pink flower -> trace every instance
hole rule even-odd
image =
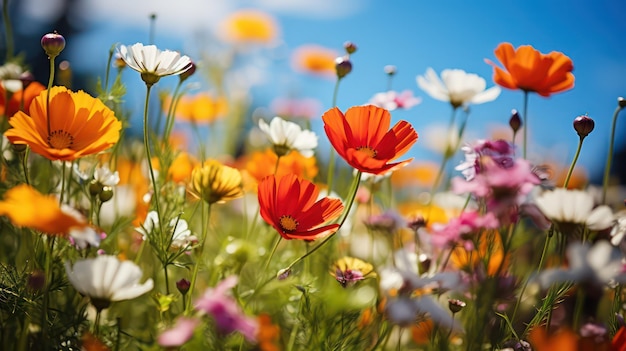
[[[478,160],[480,172],[475,175],[470,181],[457,177],[452,180],[452,187],[454,192],[458,194],[465,193],[470,193],[476,197],[484,200],[487,205],[487,211],[495,213],[499,220],[504,223],[512,221],[517,221],[518,212],[518,208],[524,201],[527,194],[532,190],[534,186],[540,183],[540,179],[533,171],[529,162],[522,159],[514,160],[511,165],[507,160],[507,166],[503,167],[497,160],[489,156],[483,156]]]
[[[444,225],[440,224],[434,224],[431,241],[433,245],[440,247],[451,247],[458,243],[463,243],[466,250],[473,250],[474,246],[471,240],[471,235],[482,229],[493,229],[499,227],[499,222],[493,213],[488,213],[481,217],[477,212],[469,211],[461,213],[460,217],[454,218]]]
[[[177,347],[182,345],[188,341],[193,335],[194,331],[196,327],[200,322],[198,319],[181,317],[176,322],[175,326],[165,331],[159,335],[158,340],[158,344],[163,347]]]
[[[196,301],[195,306],[197,310],[205,313],[211,316],[215,322],[216,327],[219,332],[223,334],[229,334],[235,331],[239,331],[248,341],[255,341],[259,326],[257,320],[246,316],[233,298],[233,297],[226,293],[237,284],[238,280],[237,276],[231,276],[221,281],[215,288],[208,288],[200,299]]]
[[[502,140],[490,141],[492,140],[478,140],[475,145],[468,145],[461,148],[465,155],[465,161],[456,167],[455,169],[462,172],[467,181],[471,181],[475,176],[476,174],[481,172],[481,158],[484,156],[488,156],[498,165],[503,168],[510,168],[514,163],[514,147],[506,141]]]
[[[376,94],[370,99],[369,104],[375,105],[381,107],[390,111],[397,109],[409,109],[421,103],[421,98],[413,96],[413,92],[409,90],[405,90],[401,93],[391,90],[390,91],[378,93]]]

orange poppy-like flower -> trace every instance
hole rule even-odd
[[[418,134],[408,122],[402,120],[389,130],[391,117],[388,110],[372,105],[366,106],[356,106],[348,109],[345,115],[336,107],[329,110],[323,115],[324,129],[332,145],[337,152],[348,164],[362,172],[380,174],[409,163],[412,159],[394,163],[389,163],[402,155],[418,140]]]
[[[253,152],[246,163],[245,168],[252,177],[259,181],[269,175],[274,174],[279,177],[289,174],[294,174],[299,177],[311,180],[317,175],[319,170],[317,166],[315,157],[305,157],[297,151],[293,151],[286,155],[281,157],[279,162],[278,169],[276,169],[276,164],[278,157],[270,148],[262,152],[260,151]],[[274,173],[275,168],[276,172]]]
[[[343,209],[343,205],[339,199],[333,199],[326,197],[318,200],[319,190],[315,184],[290,174],[279,178],[271,175],[262,180],[258,187],[258,198],[261,216],[269,224],[274,227],[284,239],[295,239],[312,240],[332,234],[339,229],[339,224],[322,225],[325,223],[338,217]]]
[[[193,156],[185,152],[181,152],[176,156],[171,165],[168,171],[168,178],[177,183],[184,183],[189,181],[193,170],[199,163]]]
[[[225,116],[228,111],[228,104],[226,98],[222,96],[214,96],[207,93],[204,93],[193,96],[181,98],[176,107],[176,116],[178,120],[200,124],[205,123],[211,123]],[[164,108],[167,112],[172,99],[168,97],[164,104]]]
[[[611,351],[626,351],[626,327],[622,326],[615,334],[611,343]]]
[[[265,12],[253,9],[243,9],[233,13],[229,16],[221,23],[220,34],[223,40],[231,43],[240,44],[250,43],[269,44],[275,40],[279,33],[279,29],[275,19],[269,14]]]
[[[468,251],[463,247],[459,246],[454,248],[451,254],[450,260],[454,266],[462,270],[475,272],[480,264],[490,277],[506,271],[509,265],[510,257],[505,254],[502,242],[500,236],[492,232],[486,231],[481,234],[478,240],[480,246],[473,251]]]
[[[82,91],[73,92],[63,87],[57,86],[50,89],[49,114],[49,122],[47,107],[47,90],[42,91],[33,101],[29,110],[30,116],[20,110],[8,121],[13,128],[5,131],[5,135],[13,144],[27,144],[35,152],[51,160],[71,161],[81,157],[98,153],[107,149],[115,144],[119,139],[122,124],[114,115],[112,111],[99,100]]]
[[[265,313],[260,313],[258,319],[259,329],[257,333],[257,340],[258,346],[261,351],[278,351],[281,349],[277,346],[280,340],[280,327],[272,322],[271,316]]]
[[[500,43],[495,51],[495,55],[504,67],[503,69],[490,60],[486,59],[486,63],[490,64],[494,69],[493,79],[496,84],[509,89],[518,89],[529,92],[535,92],[542,96],[547,97],[553,94],[565,91],[574,87],[573,63],[569,57],[560,52],[553,51],[547,54],[543,54],[529,45],[523,45],[516,49],[509,43]]]
[[[22,104],[25,111],[28,111],[31,103],[34,98],[39,95],[41,91],[45,90],[45,86],[38,82],[33,82],[28,85],[26,89],[20,90],[12,94],[8,102],[5,101],[6,92],[0,83],[0,114],[10,118],[19,111]]]
[[[295,71],[326,77],[335,77],[336,73],[335,67],[336,65],[335,61],[338,56],[336,51],[318,45],[308,44],[296,48],[292,55],[292,66]]]
[[[553,350],[574,351],[579,350],[578,344],[579,338],[577,334],[568,329],[562,329],[550,334],[548,334],[543,326],[539,326],[534,328],[530,331],[528,339],[530,343],[535,351],[549,351]]]
[[[78,216],[76,212],[69,209],[60,207],[58,199],[53,196],[40,194],[37,190],[26,184],[22,184],[8,190],[4,196],[4,200],[0,202],[0,216],[7,216],[15,226],[26,227],[45,233],[52,235],[56,235],[67,236],[72,229],[86,226],[85,221]]]

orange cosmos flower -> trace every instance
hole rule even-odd
[[[50,90],[49,114],[50,120],[48,122],[47,105],[47,90],[42,91],[33,101],[29,110],[30,116],[20,110],[8,121],[13,128],[5,132],[6,137],[14,144],[27,144],[35,152],[51,160],[71,161],[81,157],[98,153],[107,149],[117,142],[120,134],[121,124],[116,118],[111,110],[98,99],[92,97],[83,91],[73,92],[63,87],[57,86]]]
[[[568,329],[561,329],[549,335],[546,331],[544,326],[539,326],[534,328],[530,331],[528,339],[534,350],[539,351],[561,350],[566,351],[578,351],[578,336],[572,331]]]
[[[279,177],[289,174],[294,174],[299,177],[311,180],[318,174],[318,169],[315,157],[305,157],[297,151],[293,151],[286,155],[281,157],[278,167],[275,174],[276,164],[278,157],[271,149],[267,149],[263,152],[257,151],[251,154],[249,159],[246,163],[245,168],[251,176],[260,181],[269,175],[273,174]]]
[[[21,227],[27,227],[47,234],[67,236],[71,229],[85,227],[87,224],[76,212],[64,207],[60,207],[58,199],[53,196],[43,195],[33,188],[26,184],[22,184],[8,190],[4,196],[4,200],[0,202],[0,215],[8,217],[14,225]]]
[[[302,45],[294,51],[292,55],[292,65],[293,69],[299,72],[328,77],[335,77],[336,73],[335,68],[335,59],[339,56],[336,51],[317,45]]]
[[[27,111],[33,99],[40,94],[41,91],[45,90],[45,86],[38,82],[33,82],[28,85],[26,89],[20,90],[11,95],[7,105],[5,100],[6,92],[0,83],[0,114],[10,118],[17,112],[19,111],[23,99],[23,109]]]
[[[279,31],[278,26],[274,18],[268,13],[252,9],[244,9],[233,13],[224,20],[221,25],[221,37],[228,42],[238,44],[252,43],[265,44],[271,44],[276,38]]]
[[[277,179],[274,175],[270,175],[261,181],[258,187],[258,197],[261,216],[266,222],[274,227],[282,237],[289,240],[294,239],[312,240],[332,234],[338,230],[340,224],[321,225],[326,222],[337,218],[343,210],[343,205],[339,199],[333,199],[326,197],[317,201],[319,190],[313,183],[299,178],[293,174],[289,174]]]
[[[181,98],[176,107],[176,117],[180,120],[199,124],[204,123],[211,123],[225,116],[228,110],[228,105],[226,99],[222,96],[215,97],[207,93],[203,93],[190,97],[185,97]],[[167,111],[171,102],[171,98],[167,98],[164,104],[165,111]]]
[[[391,116],[388,110],[372,105],[358,106],[348,109],[345,115],[336,107],[329,110],[323,115],[324,129],[332,145],[337,152],[348,164],[362,172],[377,174],[381,174],[410,162],[412,159],[394,163],[388,163],[401,156],[416,142],[418,135],[411,125],[405,121],[398,122],[393,128],[389,130]]]
[[[504,70],[490,60],[486,59],[486,63],[492,65],[494,69],[493,81],[504,88],[513,89],[518,89],[529,92],[535,92],[544,97],[548,97],[552,94],[562,92],[571,89],[574,85],[573,64],[571,59],[562,53],[553,51],[548,54],[543,54],[529,45],[520,46],[516,49],[509,43],[502,43],[495,49],[495,55],[504,67]]]

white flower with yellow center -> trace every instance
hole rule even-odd
[[[137,43],[131,46],[119,45],[118,51],[122,60],[132,69],[140,73],[142,78],[146,84],[150,86],[156,83],[161,77],[173,75],[178,75],[188,70],[192,65],[191,59],[187,56],[174,51],[166,50],[162,51],[154,45],[144,45],[141,43]]]
[[[121,261],[115,256],[102,255],[94,258],[84,259],[78,260],[73,264],[66,262],[65,267],[68,278],[71,284],[83,295],[88,296],[96,309],[101,310],[108,307],[111,302],[133,299],[153,289],[153,279],[148,279],[144,283],[140,283],[143,274],[139,266],[130,261]]]
[[[486,90],[486,80],[477,75],[458,69],[447,69],[442,71],[440,79],[432,68],[428,68],[426,72],[425,76],[417,76],[417,82],[418,86],[434,99],[442,101],[448,102],[455,108],[472,104],[481,104],[495,100],[500,94],[501,90],[497,85]]]
[[[318,138],[316,134],[309,130],[303,130],[297,123],[286,121],[279,117],[274,117],[271,121],[269,125],[263,120],[259,120],[259,128],[266,134],[273,145],[275,151],[278,156],[283,156],[294,150],[298,151],[305,157],[312,157],[314,153],[314,149],[318,146]]]

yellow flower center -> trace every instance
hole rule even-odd
[[[298,223],[294,218],[289,215],[284,215],[280,217],[280,225],[284,230],[288,232],[293,231],[297,228],[298,224]]]
[[[363,147],[358,147],[356,148],[357,150],[365,152],[367,155],[373,158],[374,158],[377,156],[377,152],[376,150],[371,148],[372,147],[365,146],[361,146]]]
[[[70,148],[74,143],[74,138],[71,134],[66,131],[62,130],[57,130],[50,133],[47,138],[48,143],[52,148],[57,149],[61,149]]]

